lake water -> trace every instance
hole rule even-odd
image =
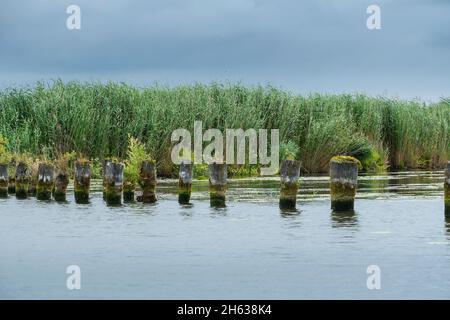
[[[362,298],[366,299],[399,298],[450,298],[450,218],[445,218],[443,199],[443,172],[401,172],[384,175],[359,177],[358,193],[354,212],[336,214],[330,211],[327,177],[302,177],[298,200],[298,213],[281,213],[278,207],[278,179],[266,179],[230,181],[226,209],[209,208],[207,182],[195,182],[191,207],[177,204],[176,181],[161,181],[158,188],[159,200],[156,205],[133,204],[107,208],[102,200],[101,191],[96,187],[89,205],[76,205],[70,191],[68,203],[38,202],[35,198],[24,200],[0,199],[0,299],[31,298],[71,299],[88,298],[189,299],[276,299]],[[81,290],[68,290],[66,285],[68,265],[78,265],[81,270]],[[368,265],[377,265],[380,269],[380,290],[369,290],[366,285]]]

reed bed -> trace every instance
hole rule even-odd
[[[55,158],[61,154],[74,151],[97,161],[110,157],[127,158],[128,142],[130,136],[142,141],[156,160],[159,174],[176,177],[178,171],[170,162],[171,134],[174,129],[183,128],[193,131],[194,120],[203,120],[203,128],[232,128],[279,129],[281,142],[295,144],[298,149],[297,157],[302,163],[302,170],[312,173],[327,171],[330,158],[336,155],[349,155],[360,159],[364,170],[428,168],[443,168],[450,154],[450,100],[443,99],[438,103],[432,104],[356,94],[299,96],[273,87],[248,87],[238,84],[221,84],[178,86],[173,88],[158,86],[138,88],[122,83],[111,83],[105,84],[55,81],[49,84],[39,83],[33,87],[11,88],[0,91],[0,134],[7,138],[12,153],[29,153],[47,158]]]

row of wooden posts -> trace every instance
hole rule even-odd
[[[0,197],[7,197],[9,193],[14,193],[18,199],[26,198],[30,195],[35,196],[40,200],[50,200],[52,196],[57,201],[66,201],[66,192],[69,181],[69,177],[64,172],[55,172],[53,166],[48,164],[40,164],[38,170],[38,178],[36,186],[30,183],[30,175],[26,164],[20,163],[16,166],[15,177],[8,177],[8,166],[0,164]],[[103,167],[103,197],[107,204],[112,205],[122,204],[122,198],[125,202],[140,201],[146,203],[153,203],[157,201],[156,188],[156,166],[153,162],[147,161],[142,162],[139,175],[139,184],[142,190],[142,196],[135,197],[134,190],[124,189],[123,172],[124,164],[119,162],[105,161]],[[331,206],[334,211],[345,211],[353,209],[356,192],[358,172],[357,163],[337,161],[332,159],[330,163],[330,184]],[[295,209],[299,185],[300,167],[300,162],[293,160],[285,160],[281,163],[280,174],[281,183],[279,204],[281,209]],[[214,207],[225,207],[227,183],[227,165],[214,163],[209,165],[209,180],[210,204]],[[89,199],[91,175],[91,166],[89,161],[75,161],[74,166],[74,194],[76,203],[88,203]],[[193,164],[181,163],[179,170],[179,181],[178,200],[181,205],[190,203],[193,175]],[[445,171],[444,194],[445,210],[446,214],[450,214],[450,160]]]

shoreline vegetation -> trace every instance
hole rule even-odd
[[[173,144],[170,140],[172,131],[178,128],[185,128],[192,131],[195,120],[203,121],[204,128],[216,128],[223,131],[228,128],[280,129],[280,159],[298,159],[301,163],[301,171],[308,174],[328,172],[330,159],[335,156],[351,156],[357,158],[362,172],[379,172],[402,169],[440,169],[445,167],[450,153],[450,98],[431,104],[421,102],[353,94],[329,95],[312,94],[306,97],[297,95],[272,87],[248,87],[238,84],[220,84],[179,86],[171,88],[158,86],[139,88],[121,83],[110,83],[106,84],[73,82],[64,83],[58,79],[50,84],[38,83],[32,87],[11,88],[0,91],[0,144],[12,156],[0,155],[0,160],[22,159],[26,154],[29,159],[45,161],[81,157],[88,159],[93,163],[93,178],[101,176],[102,163],[107,159],[116,158],[137,167],[136,159],[150,157],[155,163],[160,177],[178,178],[178,166],[173,164],[170,157]],[[232,165],[228,168],[230,177],[245,177],[258,175],[259,165]],[[194,165],[193,172],[196,179],[208,176],[208,165]],[[134,156],[130,151],[130,145],[139,148]],[[129,176],[134,185],[136,172],[130,172]]]

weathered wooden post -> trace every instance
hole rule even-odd
[[[157,180],[156,177],[156,167],[154,161],[143,161],[140,168],[139,179],[139,184],[142,190],[142,197],[140,198],[143,203],[153,203],[157,201],[156,192],[155,192]]]
[[[38,170],[39,164],[38,162],[34,162],[30,167],[30,181],[28,191],[28,195],[34,197],[37,195],[37,191],[38,175]]]
[[[124,167],[123,163],[108,161],[105,166],[104,180],[105,188],[104,193],[105,191],[105,200],[108,205],[117,205],[121,204],[122,200],[123,180],[123,171]]]
[[[76,160],[74,166],[74,189],[75,199],[76,203],[83,204],[89,203],[90,182],[91,176],[91,166],[89,161],[85,160]]]
[[[15,179],[16,163],[13,161],[12,160],[9,164],[8,169],[8,193],[11,194],[15,194],[16,190],[15,185]]]
[[[30,197],[36,197],[37,193],[37,182],[34,178],[33,180],[33,176],[30,176],[30,181],[29,185],[28,194]]]
[[[64,202],[66,201],[66,197],[67,187],[69,183],[69,176],[67,172],[62,170],[57,169],[56,171],[54,188],[53,191],[53,198],[58,202]]]
[[[181,204],[189,204],[190,199],[191,195],[192,185],[193,167],[192,163],[186,163],[182,162],[180,165],[179,172],[179,179],[178,202]]]
[[[28,165],[24,162],[19,162],[16,168],[15,181],[15,188],[16,198],[21,199],[25,199],[27,198],[29,183],[29,170]]]
[[[445,172],[444,192],[445,213],[448,216],[450,216],[450,160],[449,162],[448,160],[447,165]]]
[[[15,183],[15,176],[9,176],[8,185],[8,193],[11,194],[15,194],[16,190]]]
[[[354,209],[354,201],[356,193],[358,172],[358,160],[349,156],[334,156],[330,162],[330,184],[331,204],[331,208],[336,211],[345,211]]]
[[[102,176],[103,196],[103,200],[106,200],[106,168],[109,163],[111,163],[111,161],[106,159],[103,160],[102,172]]]
[[[129,181],[124,180],[123,187],[123,199],[125,203],[134,202],[135,196],[135,184]]]
[[[38,169],[38,179],[36,189],[36,196],[38,200],[51,200],[51,196],[54,185],[54,169],[52,165],[43,163],[40,163]]]
[[[210,202],[211,207],[226,207],[225,203],[227,184],[227,166],[228,165],[224,164],[213,163],[208,165],[209,171],[209,180]]]
[[[8,197],[8,182],[9,184],[8,175],[8,164],[0,164],[0,198],[4,198]]]
[[[280,196],[279,205],[280,209],[289,210],[294,210],[296,207],[296,203],[297,195],[299,184],[300,168],[301,162],[294,160],[283,160],[281,165],[280,174],[281,185],[280,192]]]

